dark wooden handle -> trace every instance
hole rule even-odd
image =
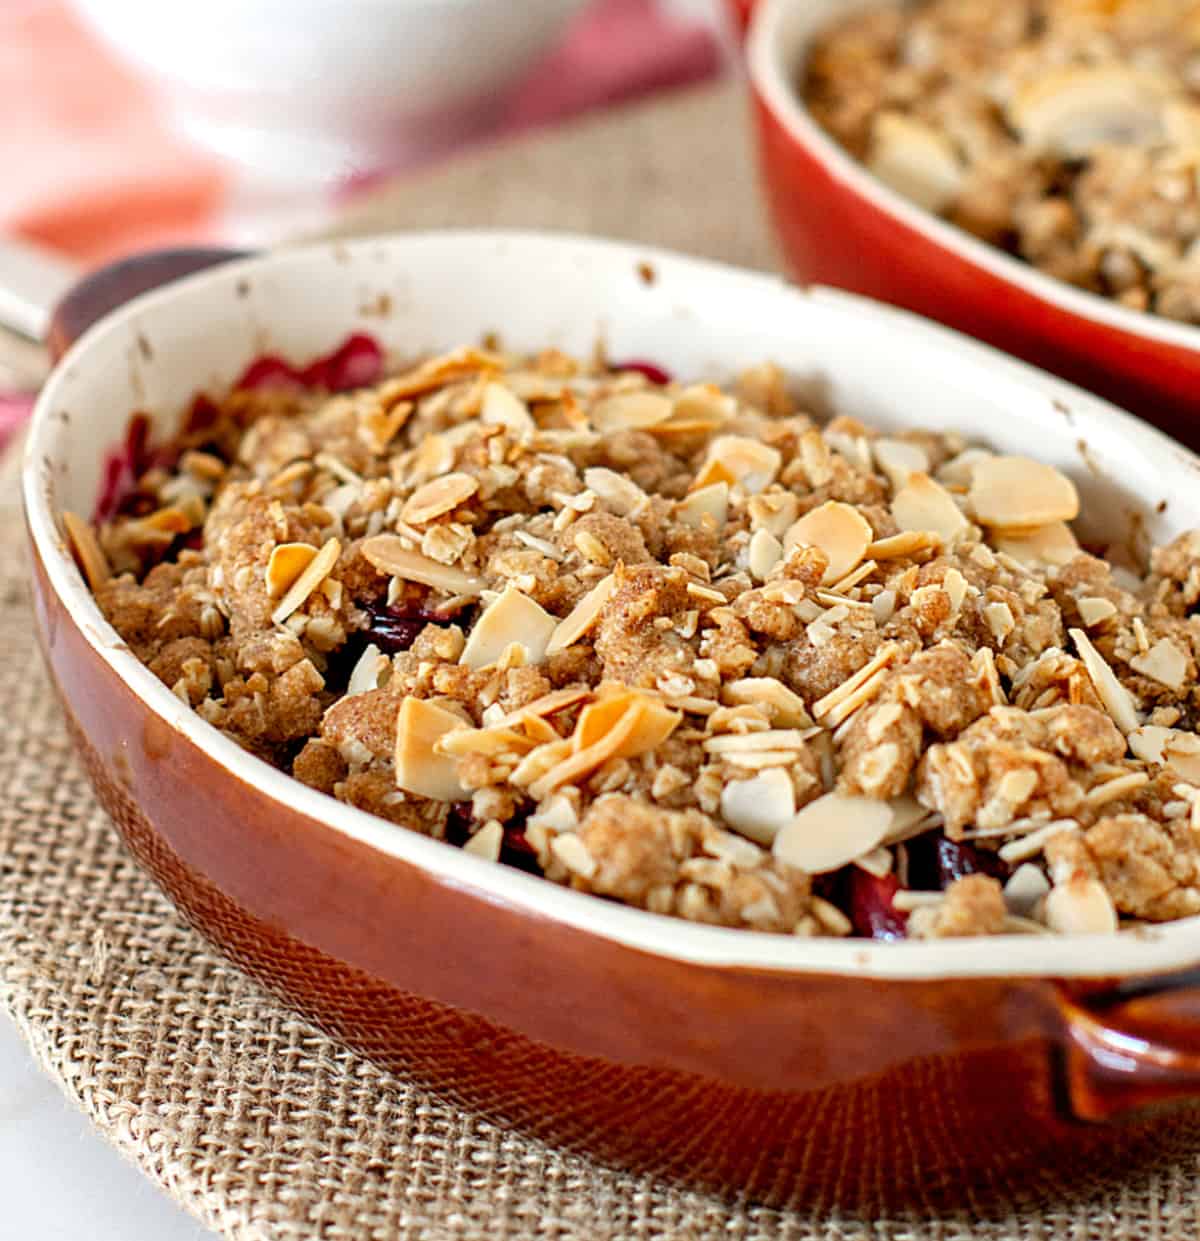
[[[1100,991],[1082,991],[1065,985],[1060,998],[1067,1031],[1066,1088],[1069,1105],[1077,1118],[1103,1122],[1143,1108],[1200,1099],[1200,966],[1179,973],[1131,980]]]
[[[247,251],[218,247],[179,247],[139,253],[103,266],[83,278],[65,295],[52,314],[47,335],[47,345],[53,360],[57,361],[84,332],[107,313],[138,295],[195,272],[248,255]]]

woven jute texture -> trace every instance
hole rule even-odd
[[[1174,1142],[1163,1164],[1126,1181],[1104,1179],[1083,1198],[1031,1210],[1015,1186],[1011,1213],[874,1220],[787,1213],[730,1203],[606,1169],[493,1126],[377,1069],[291,1014],[207,947],[131,860],[92,797],[72,752],[36,651],[10,468],[0,491],[0,881],[0,996],[41,1064],[114,1144],[198,1218],[237,1241],[439,1238],[563,1239],[672,1238],[983,1241],[1189,1241],[1200,1236],[1200,1152]],[[740,106],[727,90],[689,97],[506,151],[425,180],[407,193],[390,192],[353,226],[447,222],[551,223],[684,244],[726,257],[765,263],[771,259],[739,147]],[[564,169],[558,192],[543,180],[555,167]],[[556,192],[566,194],[561,211],[551,211]],[[463,206],[473,192],[478,215]],[[590,151],[598,163],[584,175]]]

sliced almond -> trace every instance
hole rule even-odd
[[[576,704],[591,696],[591,691],[581,687],[567,687],[544,695],[505,715],[501,715],[497,723],[508,726],[522,723],[530,717],[545,718]]]
[[[1116,911],[1107,891],[1099,881],[1086,878],[1076,878],[1053,888],[1045,897],[1044,914],[1047,925],[1054,931],[1064,934],[1112,934],[1117,931],[1118,923]]]
[[[336,564],[341,553],[341,546],[338,538],[331,538],[311,558],[289,588],[272,614],[273,623],[280,624],[299,608],[322,583]]]
[[[534,432],[536,424],[524,402],[503,383],[493,381],[485,384],[480,410],[480,420],[486,424],[504,426],[518,437]]]
[[[483,582],[461,570],[442,564],[407,548],[399,535],[379,534],[365,540],[361,546],[361,551],[365,559],[381,572],[406,580],[430,586],[454,595],[477,596],[483,588]]]
[[[549,847],[555,856],[568,870],[586,880],[594,876],[598,868],[598,864],[582,840],[576,835],[568,833],[552,837]]]
[[[876,116],[872,125],[866,165],[877,177],[899,193],[930,211],[939,212],[951,203],[961,188],[965,174],[963,165],[949,139],[931,126],[898,112],[884,111]]]
[[[1137,758],[1151,764],[1161,764],[1166,762],[1165,747],[1175,734],[1174,730],[1154,725],[1143,725],[1130,732],[1127,739],[1131,753]]]
[[[594,745],[615,728],[620,720],[631,711],[639,711],[643,716],[635,733],[614,752],[613,757],[634,757],[638,753],[655,748],[672,733],[682,717],[678,712],[669,710],[660,700],[645,693],[625,690],[602,698],[590,704],[581,713],[571,742],[576,752]]]
[[[478,618],[472,628],[459,660],[461,664],[478,669],[498,662],[511,644],[519,644],[525,649],[527,662],[533,664],[541,661],[558,624],[557,620],[534,601],[510,584],[497,599],[488,606]]]
[[[1059,521],[1024,532],[996,531],[991,541],[996,550],[1012,557],[1021,564],[1032,567],[1066,565],[1079,554],[1080,548],[1069,526]]]
[[[746,678],[724,684],[721,693],[722,702],[732,706],[755,705],[766,708],[772,725],[781,728],[795,728],[804,729],[812,727],[813,722],[802,698],[777,679],[770,677]]]
[[[969,523],[950,494],[925,473],[914,473],[894,496],[890,505],[891,511],[901,531],[937,533],[943,544],[948,545],[967,530]]]
[[[1022,863],[1016,869],[1005,884],[1003,892],[1006,905],[1011,914],[1022,917],[1031,917],[1037,905],[1050,892],[1050,884],[1040,867],[1031,863]]]
[[[503,366],[503,360],[499,355],[468,347],[427,360],[412,370],[385,382],[378,391],[384,408],[389,410],[401,401],[442,387],[457,379],[480,372],[499,371]]]
[[[709,518],[718,530],[724,525],[727,517],[729,484],[726,480],[708,485],[692,492],[675,506],[675,517],[682,523],[700,529],[705,523]]]
[[[95,591],[111,578],[111,568],[90,524],[71,511],[63,511],[62,519],[72,551],[91,589]]]
[[[997,456],[978,463],[973,470],[968,502],[970,510],[982,525],[1009,530],[1027,530],[1074,519],[1079,513],[1079,497],[1073,482],[1052,466],[1022,456]]]
[[[1099,697],[1106,710],[1123,734],[1128,735],[1140,726],[1136,705],[1130,693],[1119,681],[1107,663],[1081,629],[1071,629],[1069,633]]]
[[[498,726],[484,728],[465,728],[453,730],[439,739],[435,746],[437,753],[457,757],[462,757],[469,754],[480,754],[494,756],[506,753],[524,755],[538,744],[534,739],[514,729]],[[554,740],[559,740],[556,733]]]
[[[692,491],[719,482],[739,484],[747,494],[756,494],[764,490],[776,477],[782,464],[782,457],[779,451],[755,439],[743,436],[728,435],[715,437],[710,443],[705,463],[693,484]]]
[[[971,447],[939,466],[936,472],[936,479],[946,486],[965,491],[969,488],[974,470],[978,464],[991,458],[994,454],[986,450]]]
[[[827,726],[833,726],[845,719],[849,713],[871,697],[881,687],[880,678],[900,653],[900,646],[893,641],[884,644],[866,664],[814,704],[812,710],[813,717]],[[870,693],[863,695],[870,688]]]
[[[1077,607],[1081,618],[1086,626],[1090,628],[1118,614],[1118,609],[1110,600],[1097,596],[1084,596],[1076,600]]]
[[[598,620],[601,612],[616,588],[617,582],[614,574],[609,574],[582,597],[569,614],[558,623],[545,651],[548,656],[566,649],[586,635]]]
[[[794,817],[796,812],[794,787],[790,775],[781,767],[773,767],[747,779],[726,782],[721,792],[720,807],[722,818],[739,833],[764,846],[770,846],[780,828]]]
[[[458,778],[459,759],[439,753],[435,747],[440,738],[452,731],[470,728],[457,714],[428,701],[406,696],[398,711],[395,752],[395,777],[397,786],[407,792],[439,801],[458,801],[469,795]]]
[[[1176,730],[1172,730],[1172,734],[1163,745],[1163,754],[1165,762],[1186,779],[1200,784],[1200,738],[1194,733]]]
[[[897,559],[916,556],[924,553],[940,550],[942,538],[932,531],[906,531],[895,535],[876,540],[869,545],[867,553],[872,559],[879,560]]]
[[[1036,152],[1048,152],[1066,159],[1083,158],[1100,145],[1148,146],[1163,137],[1165,93],[1156,79],[1130,66],[1112,63],[1091,65],[1070,64],[1036,73],[1016,91],[1007,108],[1008,119],[1026,146]]]
[[[877,847],[888,833],[892,820],[891,807],[885,802],[833,793],[828,793],[809,803],[777,832],[771,850],[777,860],[810,874],[821,874],[836,870]]]
[[[1186,679],[1189,657],[1178,645],[1168,638],[1162,638],[1146,652],[1130,659],[1130,666],[1142,674],[1175,691],[1182,689]]]
[[[779,540],[765,528],[760,528],[751,538],[748,549],[748,567],[753,578],[760,582],[764,581],[783,557],[783,546]]]
[[[390,660],[373,644],[368,644],[352,670],[346,691],[346,697],[372,691],[378,688],[381,675],[390,665]]]
[[[463,846],[463,852],[494,862],[499,860],[503,841],[503,827],[497,820],[489,820]]]
[[[786,555],[796,546],[815,546],[825,554],[829,563],[821,581],[821,585],[828,585],[844,577],[862,561],[874,538],[871,526],[856,508],[838,501],[826,501],[793,524],[785,534],[783,545]]]
[[[875,460],[878,466],[887,476],[895,492],[904,488],[913,474],[927,474],[929,470],[929,456],[919,445],[901,440],[881,438],[874,441],[873,447]]]
[[[603,432],[613,432],[652,427],[670,420],[675,409],[675,403],[672,398],[662,393],[648,390],[636,390],[612,395],[595,402],[590,411],[589,420],[594,428]]]
[[[402,517],[405,522],[422,524],[450,512],[475,494],[479,488],[478,480],[464,473],[454,472],[435,479],[418,488],[409,498],[402,509]]]
[[[619,516],[629,516],[648,502],[647,494],[627,476],[603,467],[595,467],[584,470],[584,483],[605,505],[609,510]]]

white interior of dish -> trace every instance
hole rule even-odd
[[[445,232],[320,245],[221,267],[137,300],[96,326],[72,349],[41,393],[28,443],[23,484],[30,527],[52,581],[96,651],[131,685],[153,711],[238,776],[341,832],[496,899],[655,953],[708,963],[900,977],[1006,974],[1087,975],[1167,969],[1200,959],[1200,918],[1113,938],[1004,937],[983,941],[887,944],[797,938],[707,927],[649,914],[580,894],[408,832],[317,793],[242,751],[186,707],[123,647],[95,605],[63,542],[57,517],[63,507],[88,514],[99,486],[102,449],[119,442],[132,410],[150,411],[165,436],[197,390],[223,391],[252,358],[269,350],[302,361],[329,350],[353,330],[372,332],[398,363],[498,332],[508,348],[535,350],[551,345],[585,355],[601,340],[613,358],[653,359],[683,377],[726,379],[748,364],[771,358],[831,406],[881,427],[952,428],[1006,451],[1037,455],[1072,474],[1082,492],[1090,537],[1121,538],[1138,521],[1157,543],[1200,521],[1200,462],[1166,437],[1092,396],[921,319],[840,292],[799,290],[779,279],[636,246],[556,235]]]
[[[775,116],[799,143],[818,157],[829,174],[883,212],[1007,282],[1084,319],[1189,350],[1200,349],[1200,328],[1132,310],[1106,298],[1071,286],[953,226],[889,188],[854,159],[815,122],[804,105],[799,89],[808,52],[815,37],[836,20],[873,5],[876,0],[760,0],[747,40],[748,72],[757,91]]]

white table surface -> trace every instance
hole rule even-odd
[[[7,1241],[212,1241],[214,1234],[203,1228],[103,1140],[36,1065],[9,1019],[0,1015],[0,1187],[3,1191],[3,1206],[0,1212],[0,1236]]]

